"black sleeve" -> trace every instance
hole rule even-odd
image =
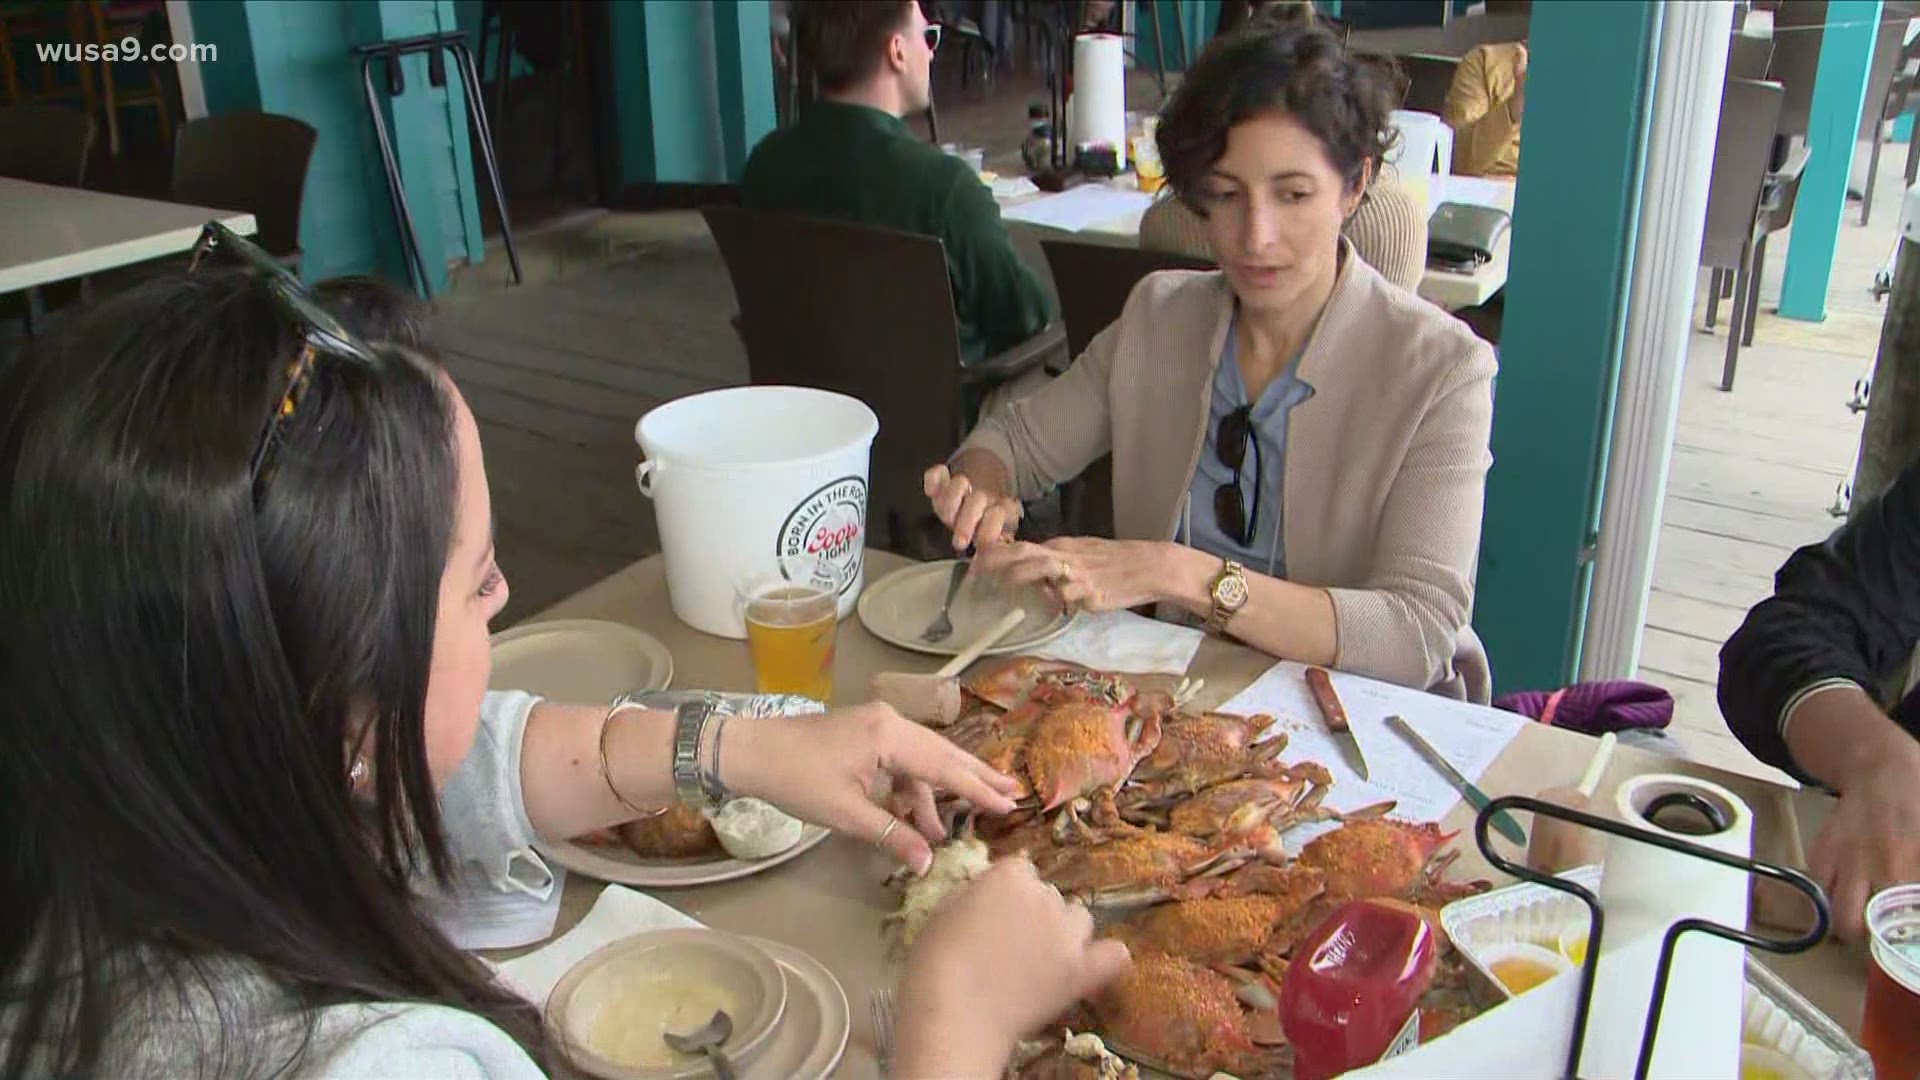
[[[1781,732],[1782,713],[1800,692],[1825,680],[1848,680],[1877,696],[1879,682],[1903,667],[1920,639],[1920,465],[1911,463],[1882,497],[1859,509],[1853,518],[1822,543],[1797,550],[1777,573],[1775,594],[1755,607],[1722,649],[1718,699],[1730,730],[1760,759],[1808,780],[1791,760]]]

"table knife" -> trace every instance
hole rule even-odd
[[[1307,667],[1305,678],[1314,700],[1336,744],[1340,747],[1347,764],[1363,780],[1370,780],[1369,770],[1359,743],[1351,731],[1344,708],[1333,686],[1330,675],[1324,668]]]
[[[1484,810],[1490,803],[1488,796],[1462,774],[1404,719],[1396,715],[1385,718],[1387,726],[1406,742],[1477,810]],[[1527,844],[1527,835],[1513,818],[1504,810],[1492,816],[1492,826],[1509,840],[1522,845]]]

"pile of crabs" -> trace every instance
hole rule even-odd
[[[1459,852],[1444,848],[1453,835],[1390,819],[1391,801],[1340,814],[1324,806],[1332,776],[1317,762],[1283,763],[1284,735],[1262,740],[1273,718],[1185,711],[1167,692],[1139,688],[1126,678],[1056,661],[1017,658],[966,681],[969,705],[946,734],[1029,789],[1019,811],[1005,818],[962,816],[936,863],[1026,854],[1046,881],[1091,907],[1104,935],[1125,940],[1135,959],[1133,969],[1063,1025],[1092,1031],[1126,1058],[1176,1076],[1204,1078],[1219,1070],[1246,1079],[1292,1075],[1278,1012],[1278,995],[1294,945],[1348,900],[1382,898],[1417,906],[1438,934],[1437,906],[1489,886],[1441,880]],[[1458,959],[1446,956],[1422,1008],[1423,1042],[1472,1015]],[[1021,1077],[1113,1076],[1115,1067],[1055,1049],[1020,1063]],[[1310,822],[1339,822],[1289,856],[1281,840],[1289,830]],[[911,890],[936,887],[937,874],[906,885],[911,913],[931,906]]]

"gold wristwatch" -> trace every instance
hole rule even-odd
[[[1213,580],[1209,590],[1211,606],[1207,621],[1207,630],[1217,635],[1224,635],[1231,620],[1248,603],[1249,593],[1244,568],[1234,560],[1223,560],[1223,567]]]

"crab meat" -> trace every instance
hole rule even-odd
[[[1275,1052],[1261,1048],[1263,1042],[1276,1046],[1282,1039],[1276,1012],[1250,1013],[1237,995],[1235,982],[1223,974],[1179,957],[1149,952],[1135,956],[1133,967],[1093,1000],[1093,1009],[1111,1046],[1128,1057],[1183,1076],[1204,1077],[1222,1069],[1245,1077],[1273,1072],[1281,1060]]]
[[[1460,854],[1457,850],[1441,850],[1457,833],[1442,833],[1434,824],[1414,825],[1391,819],[1353,821],[1308,843],[1300,854],[1300,864],[1321,870],[1326,876],[1326,901],[1334,906],[1351,899],[1391,897],[1429,905],[1485,891],[1491,884],[1485,881],[1446,883],[1439,880]]]
[[[945,898],[988,870],[992,864],[987,844],[975,837],[969,835],[956,838],[935,849],[927,873],[914,879],[903,872],[897,873],[892,883],[905,883],[901,907],[883,920],[883,929],[891,931],[894,943],[901,950],[909,948]]]
[[[1090,1033],[1075,1033],[1068,1028],[1057,1042],[1036,1044],[1031,1052],[1018,1054],[1012,1071],[1017,1080],[1140,1080],[1137,1067],[1109,1051],[1099,1037]]]

